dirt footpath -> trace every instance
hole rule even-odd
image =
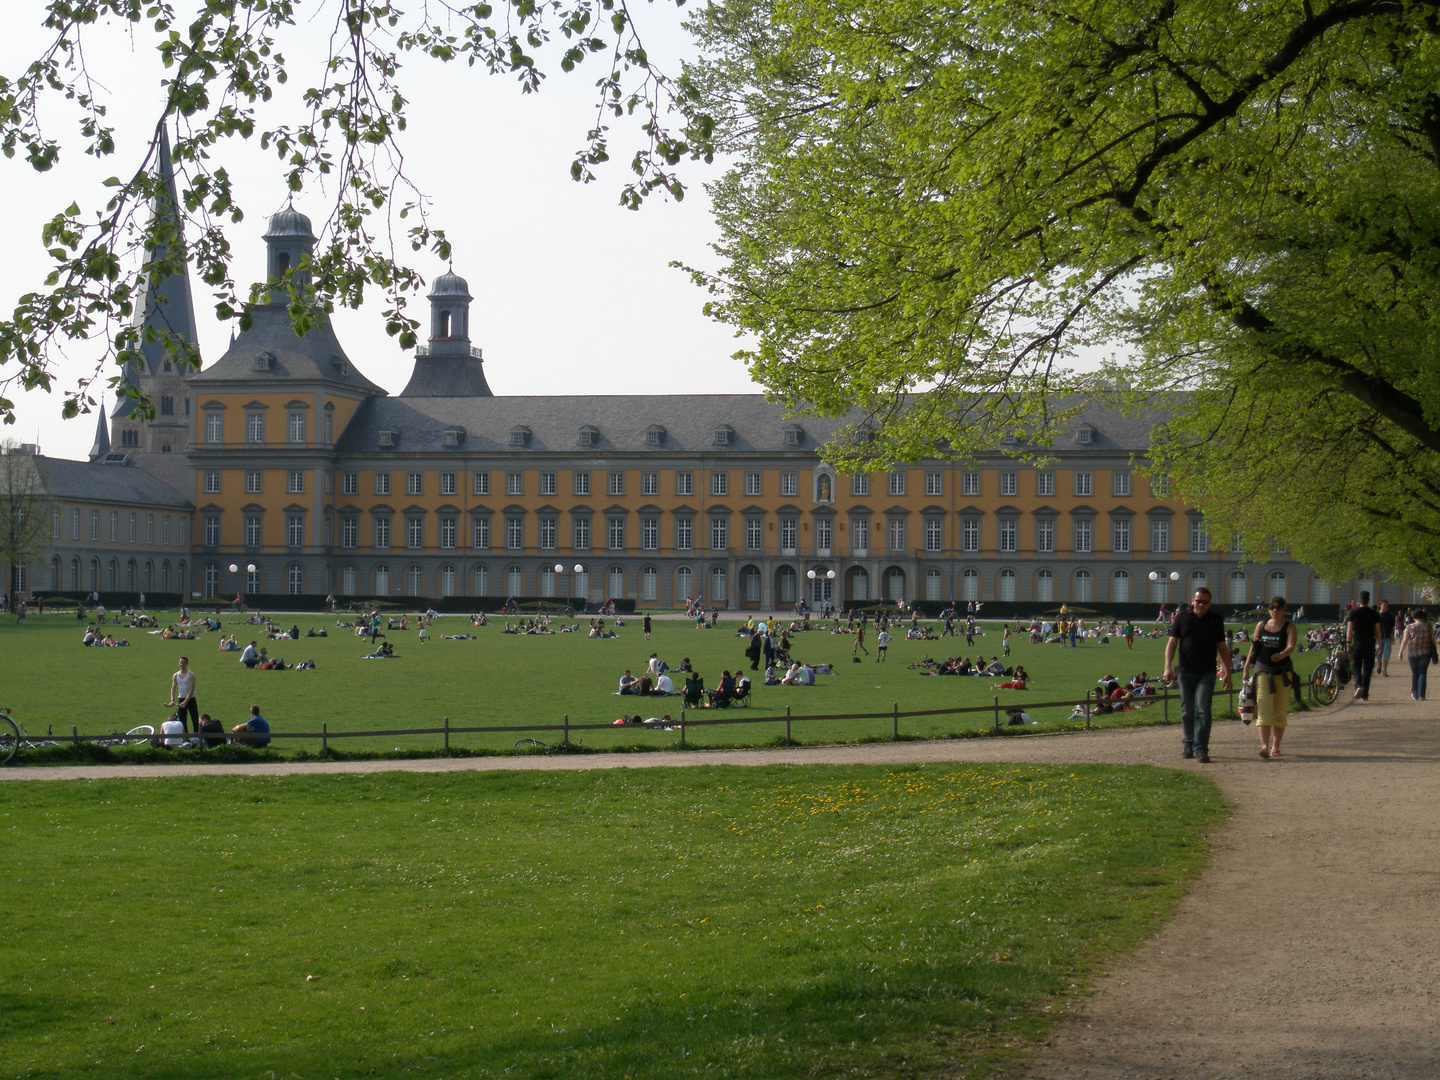
[[[0,770],[0,779],[27,780],[252,773],[641,768],[702,764],[871,763],[968,760],[1050,763],[1096,762],[1184,767],[1212,777],[1236,807],[1233,818],[1214,834],[1215,858],[1169,924],[1098,983],[1021,1072],[1035,1080],[1332,1080],[1440,1079],[1440,712],[1440,703],[1411,703],[1407,665],[1396,664],[1392,678],[1375,678],[1370,703],[1342,703],[1323,714],[1300,715],[1290,726],[1281,760],[1261,760],[1254,731],[1232,721],[1216,727],[1208,767],[1181,760],[1179,728],[1146,728],[1061,736],[774,750],[286,765],[20,769]]]

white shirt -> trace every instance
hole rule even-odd
[[[163,736],[167,736],[163,740],[164,745],[174,747],[182,745],[185,732],[185,724],[178,720],[166,720],[161,724]]]
[[[674,692],[672,680],[667,675],[662,673],[658,677],[656,683],[656,690],[662,693],[669,694]]]
[[[185,701],[194,695],[195,675],[193,671],[187,669],[185,672],[177,671],[174,676],[174,680],[177,702]]]

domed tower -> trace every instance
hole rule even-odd
[[[288,272],[301,266],[306,258],[313,255],[316,238],[313,233],[310,219],[287,202],[285,207],[271,217],[264,239],[268,248],[267,276],[270,281],[279,280]],[[291,277],[297,288],[309,282],[309,272],[300,271]],[[271,303],[284,302],[282,295],[271,297]]]
[[[400,396],[452,397],[493,396],[484,375],[482,352],[471,345],[469,333],[469,308],[472,298],[465,279],[453,273],[453,269],[435,279],[429,297],[431,306],[430,335],[427,345],[416,350],[416,360],[412,377]]]

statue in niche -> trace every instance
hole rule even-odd
[[[832,501],[831,490],[831,478],[825,474],[821,474],[818,480],[818,485],[817,502],[826,503]]]

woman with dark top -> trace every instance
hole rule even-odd
[[[1425,609],[1417,607],[1412,613],[1412,621],[1404,628],[1400,649],[1400,658],[1409,660],[1412,676],[1412,700],[1425,701],[1428,669],[1435,651],[1435,637]]]
[[[1268,619],[1258,622],[1251,636],[1251,647],[1242,671],[1242,683],[1249,679],[1252,667],[1256,670],[1255,694],[1257,713],[1257,728],[1261,742],[1260,757],[1265,758],[1278,757],[1287,721],[1291,687],[1298,684],[1291,657],[1297,646],[1297,633],[1295,625],[1285,619],[1286,601],[1277,595],[1268,602]]]

